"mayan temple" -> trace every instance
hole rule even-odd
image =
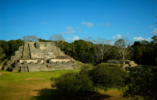
[[[6,63],[3,67],[4,70],[8,70],[14,72],[28,72],[43,71],[47,71],[64,70],[71,70],[80,68],[80,64],[79,66],[76,61],[70,57],[64,54],[65,53],[61,51],[59,47],[58,47],[52,42],[24,42],[22,46],[19,47],[17,51],[16,50],[14,56],[11,56],[10,60],[6,62]]]

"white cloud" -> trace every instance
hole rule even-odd
[[[81,32],[82,32],[82,28],[80,27],[75,27]]]
[[[48,22],[41,22],[41,24],[48,24]]]
[[[154,28],[154,31],[150,33],[153,34],[155,34],[153,35],[157,34],[157,28]]]
[[[43,35],[43,37],[46,37],[46,35]]]
[[[141,36],[139,37],[134,37],[133,40],[136,41],[140,41],[145,39],[141,37]]]
[[[115,37],[112,37],[112,39],[117,39],[115,40],[120,39],[122,38],[122,35],[118,35],[120,34],[116,35]]]
[[[140,36],[139,37],[135,37],[134,36],[133,41],[140,41],[145,40],[149,42],[153,40],[150,38],[145,39]]]
[[[110,27],[111,23],[107,23],[103,26],[107,27]]]
[[[72,27],[68,26],[67,26],[65,31],[61,33],[67,33],[68,34],[75,33],[75,32]]]
[[[151,25],[147,28],[153,28],[155,26],[151,26]]]
[[[151,40],[153,39],[150,38],[146,39],[146,41],[153,41]]]
[[[68,41],[73,41],[81,39],[77,36],[72,37],[74,38],[67,38]]]
[[[90,22],[85,22],[83,21],[82,20],[81,25],[86,25],[86,27],[92,27],[94,24]]]

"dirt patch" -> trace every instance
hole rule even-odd
[[[27,80],[42,80],[46,78],[26,78],[28,79],[24,79]]]

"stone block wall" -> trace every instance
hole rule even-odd
[[[39,63],[33,63],[35,62],[28,63],[25,61],[22,63],[17,63],[13,69],[12,71],[15,72],[29,72],[44,71],[48,71],[63,70],[72,70],[80,68],[81,66],[77,64],[77,63],[73,61],[66,62],[62,61],[64,62],[52,62],[48,63],[46,62],[42,63],[38,62]]]

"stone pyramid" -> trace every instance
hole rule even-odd
[[[3,67],[4,70],[9,70],[13,72],[29,72],[42,71],[46,71],[63,70],[71,70],[80,68],[81,66],[77,64],[75,60],[72,58],[64,54],[65,53],[61,51],[59,47],[58,47],[52,42],[24,42],[22,46],[19,47],[17,51],[16,50],[14,56],[11,56],[11,57],[10,61],[7,61],[5,65]]]

